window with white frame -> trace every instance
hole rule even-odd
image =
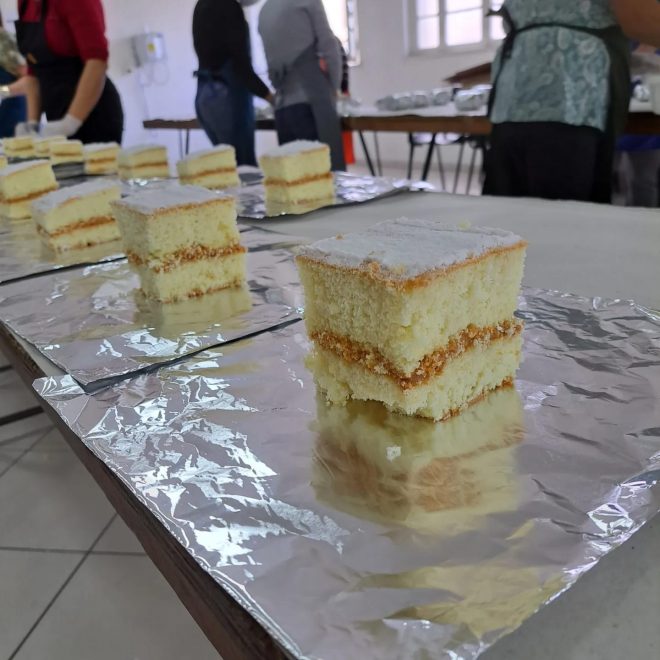
[[[357,0],[322,0],[325,7],[329,22],[333,31],[340,40],[347,54],[350,64],[359,64],[359,50],[357,16]]]
[[[407,0],[409,5],[411,52],[424,52],[437,50],[487,48],[505,37],[501,18],[486,16],[490,8],[498,8],[502,3],[489,0]]]

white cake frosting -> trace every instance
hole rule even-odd
[[[234,148],[230,145],[224,144],[219,144],[212,148],[195,152],[190,154],[184,158],[180,161],[185,163],[196,160],[196,159],[217,154],[224,153],[228,151],[233,151]]]
[[[126,158],[146,152],[153,151],[153,150],[166,151],[166,147],[162,145],[157,144],[153,143],[148,143],[134,146],[129,148],[122,149],[120,153],[120,157]]]
[[[1,175],[4,177],[37,167],[41,167],[44,165],[50,166],[50,161],[41,159],[42,160],[31,160],[9,165],[2,169]]]
[[[84,153],[94,153],[114,149],[118,149],[119,147],[118,143],[114,142],[109,142],[105,143],[92,143],[84,145]]]
[[[306,152],[316,150],[320,148],[328,148],[325,144],[317,141],[297,140],[279,146],[272,149],[263,154],[261,158],[277,158],[295,155]]]
[[[380,223],[362,232],[325,239],[300,249],[299,255],[331,265],[346,268],[366,268],[375,263],[393,279],[402,280],[410,279],[431,271],[443,269],[483,255],[495,249],[511,247],[525,242],[522,238],[508,231],[490,228],[450,226],[433,221],[402,218]]]
[[[200,204],[212,201],[229,200],[233,198],[199,186],[190,186],[173,184],[162,188],[136,193],[126,197],[115,203],[131,209],[139,213],[150,214],[160,210],[194,204]]]
[[[33,207],[37,212],[45,213],[73,199],[79,198],[112,189],[120,189],[120,185],[117,181],[107,180],[95,180],[85,182],[81,184],[60,189],[48,194],[33,202]]]

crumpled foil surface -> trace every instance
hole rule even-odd
[[[112,261],[123,258],[123,247],[120,240],[95,246],[61,252],[56,252],[47,247],[41,240],[31,219],[11,220],[3,217],[0,221],[0,284],[18,280],[31,276],[75,266]]]
[[[248,248],[248,289],[232,288],[181,302],[161,304],[146,300],[139,294],[139,278],[124,260],[56,273],[49,277],[41,277],[5,285],[0,290],[0,320],[89,390],[102,386],[110,381],[144,369],[148,369],[217,345],[251,335],[299,318],[302,302],[292,250],[300,242],[294,238],[255,229],[246,229],[241,235],[243,244]]]
[[[381,177],[363,176],[341,172],[334,172],[336,197],[333,202],[322,201],[304,206],[299,204],[296,208],[267,206],[265,198],[265,189],[262,183],[256,183],[233,190],[229,192],[236,195],[239,217],[259,220],[288,215],[302,215],[323,208],[353,204],[362,203],[410,191],[413,185],[409,180]],[[430,187],[420,183],[420,189],[426,189]]]
[[[660,317],[631,303],[526,290],[520,307],[526,321],[524,359],[515,388],[498,391],[457,417],[439,424],[389,413],[377,404],[353,402],[345,407],[327,406],[302,362],[309,347],[302,322],[216,349],[88,396],[70,376],[37,380],[34,388],[82,440],[154,514],[201,565],[295,657],[325,659],[474,658],[571,585],[611,550],[626,540],[660,508]]]

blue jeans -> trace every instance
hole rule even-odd
[[[244,87],[200,76],[195,103],[197,117],[212,144],[230,144],[235,148],[238,165],[256,165],[255,148],[255,117],[252,96]]]
[[[277,109],[275,113],[275,124],[279,143],[283,144],[297,140],[318,140],[318,133],[314,117],[311,106],[306,103],[299,103]]]
[[[15,128],[18,123],[26,121],[27,107],[25,96],[17,97],[6,99],[0,104],[0,138],[9,137],[14,137]],[[17,79],[2,68],[0,68],[0,85],[9,85]]]

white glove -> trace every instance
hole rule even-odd
[[[48,137],[63,136],[68,138],[76,133],[80,129],[82,122],[76,118],[69,114],[67,114],[63,119],[56,121],[52,121],[45,124],[41,131],[41,137]]]
[[[30,135],[39,135],[39,123],[34,121],[30,121],[26,122],[21,122],[16,125],[15,130],[15,136],[18,137]]]

